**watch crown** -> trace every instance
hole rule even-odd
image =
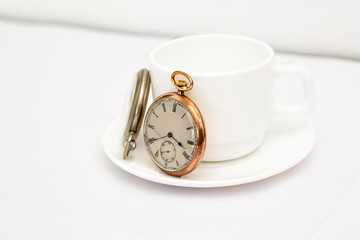
[[[191,76],[184,72],[180,71],[176,71],[172,73],[171,78],[171,79],[173,83],[182,95],[184,91],[188,91],[192,89],[193,85],[193,80],[191,77]],[[181,80],[175,80],[175,76],[177,75],[181,75],[187,79],[187,81]]]

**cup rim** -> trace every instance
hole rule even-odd
[[[150,66],[153,65],[163,71],[168,72],[172,72],[179,69],[170,69],[163,66],[155,60],[156,54],[163,48],[176,43],[179,42],[190,39],[207,38],[211,37],[230,38],[235,38],[243,41],[250,42],[257,44],[261,46],[267,50],[268,56],[261,61],[253,65],[238,70],[221,72],[217,73],[211,73],[195,72],[190,74],[201,76],[221,76],[230,75],[248,72],[262,67],[268,64],[272,60],[274,56],[274,52],[272,48],[266,43],[260,40],[246,36],[229,34],[201,34],[197,35],[191,35],[183,37],[173,39],[162,44],[154,49],[151,53],[149,58]]]

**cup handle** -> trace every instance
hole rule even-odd
[[[276,77],[290,75],[295,75],[301,77],[304,91],[304,99],[300,103],[292,105],[287,105],[279,102],[275,100],[275,111],[285,114],[302,114],[310,110],[314,103],[314,85],[308,69],[302,66],[298,65],[279,65],[275,67]]]

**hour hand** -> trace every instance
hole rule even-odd
[[[179,146],[185,149],[185,148],[182,144],[182,143],[175,139],[172,133],[170,131],[167,136],[167,137],[172,138],[176,141]]]

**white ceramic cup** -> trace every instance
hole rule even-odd
[[[192,99],[199,108],[203,115],[207,131],[207,147],[203,161],[220,161],[234,159],[245,155],[256,149],[262,142],[265,131],[268,127],[273,115],[274,111],[290,114],[302,114],[313,104],[313,85],[306,68],[296,65],[275,66],[273,62],[274,58],[274,52],[270,46],[265,43],[255,39],[234,35],[197,35],[177,39],[169,41],[152,51],[150,58],[150,71],[152,83],[153,98],[165,93],[177,91],[171,81],[171,73],[178,70],[188,73],[194,79],[194,88],[185,94]],[[279,75],[296,75],[302,79],[304,90],[304,99],[301,103],[294,105],[285,105],[275,102],[273,95],[273,82]]]

